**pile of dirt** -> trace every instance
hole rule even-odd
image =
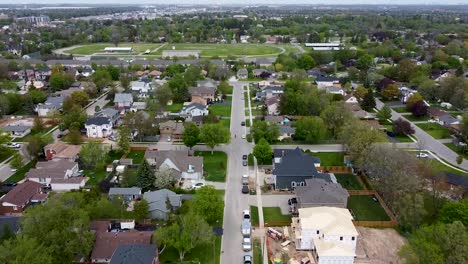
[[[357,264],[361,259],[363,263],[382,264],[402,264],[403,262],[398,255],[400,248],[407,242],[405,238],[400,235],[396,230],[388,228],[386,229],[380,229],[361,227],[357,227],[359,234],[356,252],[358,257]],[[363,254],[367,256],[365,258],[361,258]]]

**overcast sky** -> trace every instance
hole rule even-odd
[[[374,4],[406,5],[411,4],[432,5],[434,4],[439,5],[468,4],[468,0],[447,0],[443,1],[427,0],[325,0],[291,0],[287,1],[281,0],[171,0],[170,4],[235,4],[256,5],[281,4],[279,5],[292,4],[312,4],[310,5],[319,4],[323,5],[338,4]],[[169,4],[166,1],[142,0],[137,1],[131,0],[76,0],[72,1],[58,0],[38,0],[34,1],[30,0],[26,0],[14,2],[11,0],[0,0],[0,4],[27,4],[31,3],[36,4],[62,4],[60,3],[75,4],[134,4]]]

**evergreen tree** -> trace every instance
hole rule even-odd
[[[145,159],[144,159],[142,164],[140,166],[137,173],[138,182],[138,186],[142,188],[144,192],[145,191],[151,190],[153,188],[154,180],[154,172],[153,170]]]
[[[371,111],[375,108],[376,104],[374,96],[372,89],[369,88],[369,91],[364,97],[360,104],[362,109],[369,112],[370,111]]]

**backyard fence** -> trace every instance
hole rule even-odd
[[[392,228],[398,225],[398,222],[394,220],[389,220],[391,221],[353,221],[353,224],[356,226],[368,227],[375,228]]]
[[[264,223],[264,226],[267,227],[273,227],[286,226],[290,226],[291,224],[291,220],[286,220],[282,221],[269,221]]]
[[[388,216],[391,220],[387,221],[353,221],[353,222],[356,226],[375,227],[394,227],[398,225],[397,219],[390,209],[387,206],[379,194],[374,190],[348,190],[349,195],[371,195],[375,197],[378,201]]]
[[[341,166],[320,166],[322,167],[318,167],[317,170],[326,171],[330,172],[331,173],[352,173],[352,169],[351,167]]]
[[[138,146],[138,147],[133,146],[129,149],[131,149],[131,151],[146,151],[147,147],[142,146]]]

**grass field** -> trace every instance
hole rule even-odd
[[[109,47],[114,47],[115,45],[111,43],[96,43],[94,44],[89,44],[78,47],[68,50],[64,51],[65,53],[77,55],[91,55],[95,53],[104,53],[104,48]],[[155,43],[120,43],[117,47],[131,47],[134,49],[134,53],[139,53],[144,52],[148,49],[153,50],[161,46],[161,44]],[[114,54],[129,54],[127,53],[111,53]]]
[[[393,110],[399,113],[405,113],[409,112],[406,107],[402,106],[404,107],[396,107],[392,108]]]
[[[181,112],[179,111],[183,108],[183,104],[181,103],[174,103],[171,105],[167,105],[165,108],[165,110],[172,113],[176,113]]]
[[[310,155],[317,157],[319,157],[321,161],[321,166],[343,166],[344,164],[344,153],[342,152],[309,152]]]
[[[200,57],[210,57],[217,56],[221,57],[236,56],[260,56],[275,55],[279,54],[285,50],[292,50],[280,46],[261,44],[217,44],[195,43],[176,43],[172,44],[169,44],[160,49],[155,53],[158,55],[162,55],[162,50],[172,50],[173,45],[176,50],[200,50]]]
[[[126,157],[126,158],[131,159],[133,160],[133,164],[141,164],[143,162],[145,151],[143,150],[133,150],[131,151],[130,151]]]
[[[231,101],[224,101],[227,103],[219,104],[214,104],[209,106],[209,113],[217,116],[221,116],[230,117],[231,115]]]
[[[17,182],[22,180],[25,178],[25,174],[32,168],[34,168],[37,162],[37,160],[33,160],[26,164],[22,167],[6,180],[6,182]]]
[[[444,145],[446,146],[458,154],[463,156],[464,159],[468,159],[468,153],[463,153],[460,147],[458,147],[453,143],[445,143]]]
[[[339,183],[343,186],[342,187],[348,190],[361,190],[365,189],[363,187],[357,179],[355,175],[351,174],[334,174],[337,179],[338,183]]]
[[[222,124],[222,125],[228,129],[230,129],[230,119],[220,119],[218,123]]]
[[[261,246],[261,241],[258,239],[253,239],[253,263],[261,263],[263,262]]]
[[[196,151],[195,154],[197,156],[204,156],[203,160],[204,172],[206,176],[207,174],[206,180],[211,181],[221,182],[225,182],[226,178],[227,162],[227,153],[219,151],[214,151],[212,155],[210,151]]]
[[[8,147],[2,147],[4,146],[0,147],[0,162],[2,162],[7,159],[14,155],[14,154],[16,151]]]
[[[410,114],[408,115],[404,115],[404,117],[410,121],[427,121],[431,118],[429,116],[415,117],[414,115]]]
[[[429,164],[435,171],[440,172],[449,172],[454,174],[461,175],[467,177],[468,177],[468,174],[452,168],[445,165],[438,161],[434,159],[420,159],[424,162]]]
[[[395,135],[394,139],[398,140],[400,142],[414,142],[406,135]],[[384,125],[384,126],[388,132],[393,132],[393,125]]]
[[[424,123],[422,124],[418,124],[416,125],[425,131],[434,138],[436,139],[440,139],[449,138],[451,135],[448,129],[439,124],[433,123]]]
[[[263,207],[263,211],[264,221],[265,224],[273,224],[278,223],[279,226],[289,225],[291,222],[291,215],[283,215],[279,207]],[[254,206],[250,206],[250,207],[252,226],[258,226],[259,222],[258,207]]]
[[[374,201],[370,195],[355,195],[348,198],[348,208],[353,212],[356,221],[386,221],[390,220],[384,209],[383,209],[378,201]]]

